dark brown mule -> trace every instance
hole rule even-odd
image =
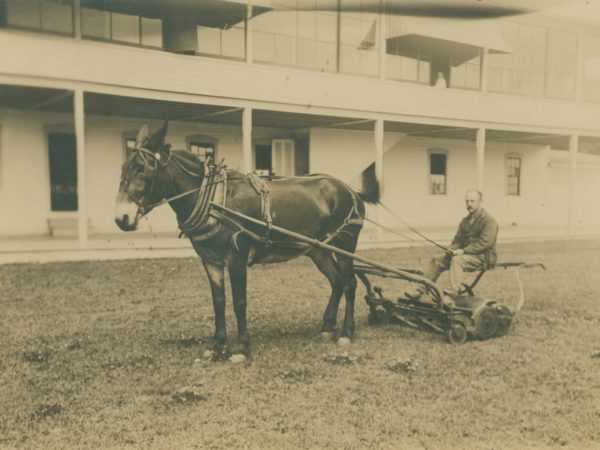
[[[222,216],[218,220],[208,215],[207,210],[215,211],[215,207],[203,209],[202,204],[212,186],[219,185],[208,199],[251,217],[268,221],[272,218],[274,224],[312,238],[321,240],[354,253],[365,212],[363,201],[375,202],[380,192],[375,181],[369,194],[355,192],[344,183],[332,177],[323,175],[283,178],[266,181],[228,169],[210,171],[193,153],[181,150],[173,151],[165,142],[166,124],[149,138],[147,125],[143,126],[137,138],[137,148],[124,163],[115,210],[115,222],[124,231],[135,231],[140,217],[160,201],[166,199],[176,214],[179,223],[202,260],[210,282],[215,316],[214,359],[227,356],[226,341],[224,269],[228,268],[233,298],[233,305],[238,327],[238,344],[234,349],[238,360],[250,356],[250,345],[246,317],[247,293],[247,264],[256,262],[264,263],[285,261],[304,254],[311,258],[318,268],[329,280],[332,291],[324,314],[322,332],[334,336],[336,329],[336,318],[341,296],[345,293],[346,303],[344,320],[339,336],[339,342],[347,343],[353,338],[355,330],[354,305],[356,284],[352,259],[318,248],[308,248],[263,227],[246,223],[238,218],[233,222]],[[189,218],[200,215],[200,226],[191,226]]]

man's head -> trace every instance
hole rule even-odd
[[[465,197],[465,203],[467,211],[471,214],[475,213],[481,208],[481,204],[483,196],[479,190],[471,189],[466,192]]]

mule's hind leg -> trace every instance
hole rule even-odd
[[[249,359],[250,355],[250,340],[247,327],[246,306],[247,308],[247,255],[233,257],[228,263],[229,276],[232,290],[233,303],[234,311],[236,316],[238,329],[237,348],[232,349],[234,354],[242,355]],[[240,361],[246,358],[240,357]]]
[[[344,320],[339,340],[340,344],[348,343],[354,338],[355,332],[355,322],[354,313],[355,297],[357,284],[353,268],[353,260],[345,256],[339,255],[337,256],[339,270],[342,281],[346,303]]]
[[[339,271],[331,252],[323,249],[316,249],[311,252],[310,256],[317,267],[327,278],[331,286],[332,291],[323,318],[323,323],[321,331],[324,334],[329,334],[334,335],[336,330],[336,323],[340,300],[343,293],[343,282]]]
[[[215,316],[215,329],[213,349],[213,360],[219,360],[228,357],[226,348],[227,338],[226,328],[225,309],[224,269],[224,266],[211,263],[203,260],[203,264],[209,279]]]

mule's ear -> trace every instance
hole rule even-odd
[[[154,150],[158,150],[164,145],[168,127],[168,121],[165,121],[162,127],[151,136],[149,140],[148,145],[149,149]]]
[[[139,131],[138,132],[136,139],[136,146],[139,147],[148,139],[149,131],[149,129],[148,122],[145,122],[141,127]]]

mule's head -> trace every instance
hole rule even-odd
[[[168,160],[170,148],[165,142],[165,138],[168,126],[166,121],[162,128],[149,137],[148,123],[142,126],[136,138],[136,147],[127,158],[123,165],[119,189],[115,205],[115,223],[124,231],[132,231],[136,229],[140,218],[152,208],[149,206],[159,201],[164,197],[159,185],[159,170],[161,163]]]

